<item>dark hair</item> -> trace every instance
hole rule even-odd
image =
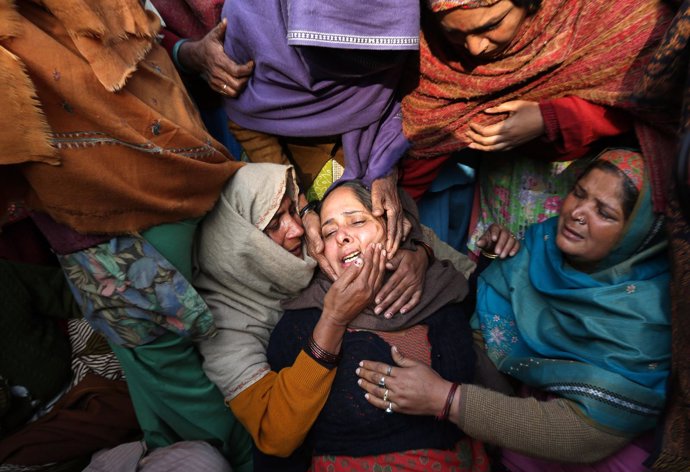
[[[510,0],[514,5],[518,7],[523,8],[530,14],[534,14],[541,6],[543,0]]]
[[[350,180],[340,183],[340,184],[329,189],[325,194],[322,200],[320,201],[317,210],[320,215],[322,204],[335,189],[340,188],[350,188],[354,193],[358,201],[371,213],[373,207],[371,197],[371,192],[361,180]]]
[[[630,178],[626,174],[613,164],[610,162],[602,159],[598,159],[586,168],[584,172],[579,176],[578,181],[588,175],[593,169],[598,169],[608,173],[617,175],[621,177],[622,187],[622,199],[621,204],[626,220],[632,212],[639,197],[639,192]]]

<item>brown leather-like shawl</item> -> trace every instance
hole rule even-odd
[[[435,260],[427,269],[421,300],[414,308],[405,314],[397,313],[389,320],[380,315],[376,315],[371,308],[367,308],[350,323],[349,327],[356,329],[364,329],[378,331],[396,331],[415,326],[445,306],[452,303],[460,303],[467,295],[469,289],[467,279],[455,269],[449,261],[443,261]],[[311,283],[297,298],[283,303],[283,308],[288,309],[323,308],[323,301],[332,283],[322,272],[318,271]]]
[[[27,201],[31,207],[45,211],[54,219],[82,233],[127,233],[159,224],[202,215],[214,204],[224,183],[240,164],[230,160],[228,152],[207,133],[167,53],[154,42],[160,23],[155,16],[144,11],[137,0],[45,0],[41,3],[0,1],[0,78],[6,83],[15,84],[13,94],[1,94],[0,107],[10,112],[0,115],[0,148],[11,151],[0,156],[0,164],[15,164],[0,174],[0,186],[19,175]]]

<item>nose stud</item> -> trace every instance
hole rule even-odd
[[[575,220],[579,223],[577,224],[584,225],[585,223],[585,218],[582,216],[580,216]]]

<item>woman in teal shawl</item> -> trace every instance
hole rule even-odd
[[[521,250],[513,257],[495,261],[479,277],[474,327],[480,330],[491,365],[521,384],[521,399],[472,385],[461,385],[454,396],[452,384],[423,369],[413,361],[394,356],[399,365],[394,367],[386,385],[394,411],[421,414],[437,414],[449,407],[450,419],[471,436],[504,447],[503,462],[512,470],[641,470],[646,452],[630,440],[655,426],[664,404],[670,356],[669,270],[664,237],[659,233],[661,222],[652,212],[650,190],[641,154],[630,150],[615,149],[606,151],[585,171],[563,203],[560,216],[528,228]],[[376,381],[389,366],[364,361],[360,368],[361,383],[373,405],[385,408]],[[493,235],[486,236],[485,246],[504,256],[515,251],[504,250],[509,234],[496,228]],[[591,463],[586,467],[548,463],[533,457],[564,463]]]

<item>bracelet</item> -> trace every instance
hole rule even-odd
[[[496,259],[498,256],[498,254],[489,252],[484,250],[485,249],[481,249],[481,255],[489,259]]]
[[[317,344],[311,335],[310,336],[307,344],[308,354],[321,364],[328,368],[332,368],[336,367],[339,363],[342,357],[342,350],[339,354],[334,354],[325,350]]]
[[[426,253],[430,264],[435,260],[435,255],[433,249],[425,242],[421,240],[415,239],[413,239],[412,242],[417,245],[421,247]]]
[[[173,47],[171,57],[172,55],[173,62],[177,69],[181,72],[185,74],[193,74],[193,72],[188,70],[184,67],[182,65],[179,61],[179,56],[178,58],[180,46],[186,42],[190,39],[179,39]]]
[[[434,418],[439,421],[444,421],[448,420],[453,400],[457,389],[459,385],[458,383],[453,383],[448,393],[444,407],[441,413]]]
[[[315,200],[308,202],[301,210],[300,208],[299,215],[302,220],[306,214],[310,211],[316,211],[316,209],[319,203],[317,200]]]

